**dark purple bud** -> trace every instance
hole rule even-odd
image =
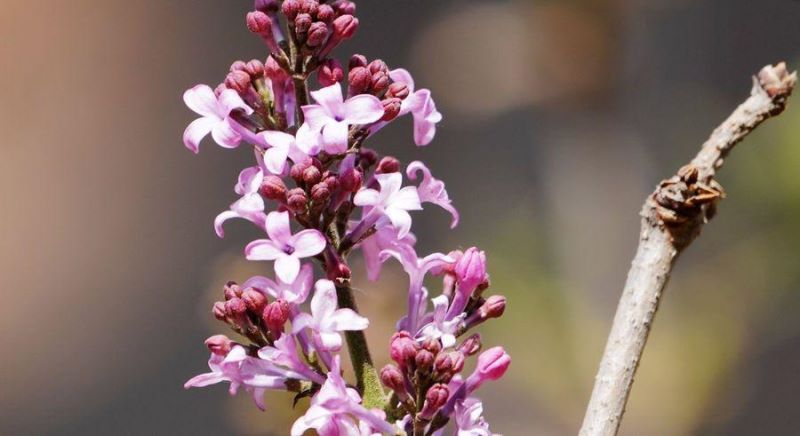
[[[305,210],[308,202],[308,198],[305,192],[302,188],[296,188],[291,190],[287,194],[287,204],[292,211],[299,214],[305,213]]]
[[[229,300],[237,297],[241,297],[242,293],[242,289],[235,281],[230,281],[226,283],[223,289],[223,294],[226,300]]]
[[[358,67],[366,67],[368,63],[367,59],[364,55],[358,54],[354,54],[350,59],[349,61],[348,68],[351,69]]]
[[[226,321],[225,304],[224,302],[215,302],[213,306],[212,307],[212,313],[217,320],[222,321]]]
[[[327,4],[323,4],[318,7],[316,16],[319,21],[330,24],[335,18],[336,14],[333,8]]]
[[[290,176],[297,184],[303,183],[303,173],[311,164],[310,160],[305,160],[307,161],[302,161],[295,164],[291,167],[290,172]]]
[[[481,319],[485,320],[487,319],[498,318],[502,316],[505,310],[506,304],[506,297],[498,295],[488,297],[483,305],[478,309]]]
[[[255,34],[262,35],[272,33],[272,20],[266,13],[259,11],[251,11],[246,16],[246,24],[249,31]]]
[[[405,99],[410,95],[410,91],[407,85],[403,83],[395,82],[388,87],[386,96],[392,98],[397,98],[401,100]]]
[[[236,319],[244,315],[247,311],[247,306],[241,298],[234,298],[225,302],[225,314],[230,318]]]
[[[311,198],[313,202],[320,203],[324,202],[330,198],[331,192],[327,184],[323,182],[321,182],[314,185],[311,189]]]
[[[233,62],[229,70],[230,72],[237,71],[242,71],[246,70],[246,64],[244,61],[238,60],[234,62]]]
[[[322,177],[322,183],[325,183],[330,191],[333,192],[337,190],[339,186],[339,180],[337,176],[329,171],[326,171]]]
[[[251,84],[251,79],[250,75],[246,72],[241,70],[237,70],[228,73],[225,80],[225,85],[230,89],[234,90],[241,95],[245,95],[250,90]]]
[[[482,346],[481,339],[480,335],[476,333],[472,335],[461,343],[457,348],[457,351],[461,352],[466,356],[470,356],[474,355],[479,352]]]
[[[301,2],[298,0],[285,0],[282,5],[282,11],[285,16],[291,21],[293,21],[301,10]]]
[[[405,394],[406,392],[404,381],[404,377],[400,369],[393,365],[389,364],[389,365],[384,366],[380,373],[380,377],[382,384],[391,390],[396,392]]]
[[[426,421],[430,421],[438,411],[438,410],[442,408],[449,398],[449,388],[443,384],[435,384],[429,388],[426,394],[425,403],[420,413],[420,418]]]
[[[418,351],[415,357],[415,363],[417,370],[424,374],[428,374],[432,370],[434,361],[435,359],[435,355],[429,351],[423,349]]]
[[[281,333],[283,333],[285,324],[289,318],[290,314],[289,304],[284,299],[278,299],[267,305],[263,310],[262,319],[264,323],[276,339],[279,339]]]
[[[359,153],[359,163],[362,168],[369,168],[377,163],[378,157],[377,153],[373,149],[362,148]]]
[[[350,70],[348,75],[349,93],[351,95],[357,95],[365,93],[369,88],[371,84],[371,76],[368,70],[364,67],[357,67]]]
[[[343,190],[347,192],[357,192],[360,188],[362,184],[363,178],[362,174],[359,170],[354,168],[350,168],[344,172],[340,178],[340,185]]]
[[[226,356],[230,351],[233,343],[231,339],[224,335],[214,335],[205,340],[205,344],[212,353],[216,355],[222,356]]]
[[[280,177],[273,175],[266,175],[259,190],[262,196],[268,199],[282,202],[286,200],[287,188]]]
[[[279,4],[278,0],[255,0],[254,9],[266,13],[272,13],[277,12],[279,8]]]
[[[342,81],[344,74],[341,64],[336,59],[328,59],[323,62],[318,71],[318,82],[324,87],[333,85]]]
[[[301,12],[306,13],[312,16],[316,14],[320,3],[316,0],[301,0]]]
[[[394,173],[400,171],[400,164],[399,160],[394,157],[390,156],[386,156],[381,160],[376,169],[376,174],[381,174]]]
[[[374,94],[378,94],[386,90],[390,86],[391,81],[387,73],[383,72],[377,72],[372,75],[371,80],[371,88]]]
[[[379,59],[377,59],[369,63],[368,67],[367,67],[371,74],[381,73],[388,73],[388,67],[386,63]]]
[[[337,5],[337,8],[340,14],[347,14],[351,15],[355,14],[356,8],[356,4],[351,1],[346,0],[341,2]]]
[[[327,38],[329,33],[328,28],[326,24],[322,22],[314,22],[309,28],[306,42],[307,46],[312,48],[321,46],[325,42]]]
[[[335,19],[332,24],[334,37],[338,40],[341,40],[349,38],[353,36],[357,29],[359,24],[359,20],[351,15],[343,15]]]
[[[252,288],[248,288],[243,291],[242,299],[249,311],[257,316],[261,313],[264,307],[267,303],[267,297],[262,293]]]
[[[303,170],[302,177],[304,183],[308,186],[312,186],[318,183],[321,179],[322,174],[318,168],[314,166],[309,166]]]
[[[264,64],[260,60],[254,59],[246,64],[244,70],[254,79],[263,77],[264,73]]]
[[[312,17],[306,13],[299,13],[294,20],[295,27],[295,31],[299,34],[306,33],[312,25],[313,21]]]
[[[402,101],[398,98],[389,98],[381,102],[383,106],[384,110],[384,114],[381,120],[384,121],[391,121],[396,118],[399,114],[401,109]]]
[[[352,275],[351,269],[344,263],[340,261],[333,266],[328,268],[326,272],[326,275],[329,280],[336,282],[350,279]]]
[[[391,358],[399,365],[401,369],[406,368],[409,363],[414,362],[415,356],[419,349],[418,345],[408,332],[404,331],[401,331],[394,334],[391,339],[390,352]]]

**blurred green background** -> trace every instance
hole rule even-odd
[[[226,279],[242,280],[269,265],[244,262],[240,250],[257,235],[246,224],[233,224],[225,241],[216,239],[210,223],[235,197],[232,188],[239,169],[249,164],[250,154],[207,145],[198,157],[184,150],[180,134],[193,115],[181,104],[181,92],[196,83],[217,84],[233,60],[266,56],[263,46],[243,26],[249,0],[50,1],[0,0],[0,193],[2,197],[0,340],[0,434],[284,434],[294,416],[287,395],[270,394],[268,412],[258,413],[245,396],[230,399],[222,387],[184,392],[182,382],[207,367],[203,339],[219,330],[207,312]],[[800,65],[800,2],[789,0],[569,0],[358,1],[361,26],[356,38],[338,50],[343,57],[354,51],[411,69],[419,86],[431,88],[445,119],[432,146],[415,149],[407,119],[375,137],[371,145],[404,161],[423,158],[444,181],[462,216],[462,227],[447,232],[448,216],[434,207],[414,217],[422,253],[479,245],[489,253],[493,290],[510,298],[505,318],[485,326],[484,343],[505,345],[515,359],[507,377],[483,389],[492,430],[509,435],[575,435],[638,235],[638,209],[654,185],[689,160],[708,134],[750,91],[750,76],[766,64],[785,59],[794,69]],[[800,101],[755,133],[731,157],[720,178],[728,194],[717,217],[680,261],[659,312],[622,427],[624,435],[792,435],[800,425],[800,267]],[[374,324],[369,336],[380,361],[385,362],[387,337],[402,307],[406,276],[393,263],[377,285],[356,277],[361,305]]]

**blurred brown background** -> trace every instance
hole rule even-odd
[[[212,218],[235,199],[232,184],[252,156],[207,145],[198,157],[184,149],[180,135],[193,114],[181,104],[181,92],[196,83],[217,84],[233,60],[266,56],[263,46],[242,25],[249,0],[32,1],[2,0],[0,4],[0,188],[2,199],[0,339],[0,434],[283,434],[291,419],[286,395],[271,395],[269,411],[259,414],[244,396],[230,399],[222,387],[184,392],[183,381],[206,368],[203,339],[221,328],[210,322],[209,303],[226,279],[241,279],[268,266],[243,262],[240,249],[255,235],[246,224],[233,224],[225,241],[212,232]],[[432,147],[415,149],[407,119],[382,133],[372,144],[405,160],[424,158],[447,186],[463,216],[461,228],[447,233],[448,216],[432,207],[414,220],[424,253],[477,244],[488,250],[494,290],[509,295],[507,317],[486,327],[485,344],[505,344],[515,359],[507,378],[484,389],[493,430],[507,434],[575,435],[637,236],[639,204],[656,183],[686,161],[708,134],[750,91],[750,75],[767,63],[783,60],[800,66],[800,2],[791,0],[601,0],[567,1],[363,0],[358,3],[362,30],[339,53],[360,52],[412,70],[420,86],[430,87],[446,118]],[[714,222],[680,262],[657,319],[623,426],[625,435],[710,435],[795,434],[800,423],[800,267],[800,100],[779,119],[768,123],[734,154],[721,179],[729,194]],[[407,284],[394,264],[378,286],[361,280],[364,311],[377,322],[370,339],[381,352]]]

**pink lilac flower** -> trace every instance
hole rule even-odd
[[[387,258],[380,254],[385,250],[391,250],[402,253],[402,258],[416,257],[413,246],[416,244],[416,237],[411,233],[406,234],[402,239],[398,237],[398,229],[390,225],[379,226],[374,234],[363,241],[359,246],[361,248],[364,259],[368,280],[375,281],[379,278],[382,264]]]
[[[306,121],[313,132],[320,132],[324,149],[330,154],[342,154],[347,150],[349,129],[350,125],[368,124],[379,120],[384,114],[383,104],[374,96],[363,94],[344,100],[340,84],[335,84],[310,93],[318,104],[310,104],[302,107]]]
[[[232,127],[233,120],[229,117],[234,110],[241,110],[249,116],[253,111],[234,90],[226,89],[216,96],[213,90],[207,85],[198,85],[184,92],[184,103],[201,117],[189,124],[184,133],[183,138],[185,146],[195,153],[199,153],[199,145],[203,138],[210,133],[217,144],[226,148],[234,148],[238,146],[242,138]]]
[[[203,387],[222,382],[230,382],[229,393],[234,396],[240,387],[244,386],[247,391],[252,392],[256,405],[264,411],[263,395],[266,389],[286,389],[286,383],[290,378],[297,379],[306,379],[302,375],[275,367],[269,362],[248,356],[242,346],[238,345],[233,347],[226,356],[212,354],[208,362],[211,372],[196,376],[185,383],[184,387],[187,389],[193,387]]]
[[[308,263],[302,266],[294,281],[290,283],[285,282],[279,278],[275,281],[262,276],[255,276],[244,282],[241,286],[244,290],[251,287],[261,291],[269,295],[275,299],[281,299],[292,305],[299,305],[306,301],[313,283],[313,268],[312,264]]]
[[[402,187],[402,175],[398,173],[390,173],[388,174],[376,174],[375,178],[380,186],[380,191],[368,188],[361,189],[355,196],[353,202],[358,206],[371,206],[375,209],[370,213],[380,213],[386,216],[398,230],[398,239],[406,236],[410,230],[413,221],[408,211],[422,209],[416,186],[410,186]]]
[[[258,167],[251,167],[243,170],[239,176],[238,182],[234,190],[238,194],[242,197],[230,206],[230,210],[220,213],[215,219],[214,225],[216,233],[220,238],[224,237],[224,232],[223,225],[225,221],[234,218],[242,218],[252,222],[261,227],[265,226],[266,218],[264,211],[265,204],[262,197],[258,192],[264,178],[262,170]]]
[[[408,165],[406,172],[409,179],[413,181],[417,180],[417,173],[421,171],[423,175],[422,180],[417,188],[418,194],[421,202],[429,202],[437,205],[443,208],[452,215],[451,228],[455,228],[459,222],[459,213],[453,206],[443,182],[434,178],[428,168],[421,161],[414,161]]]
[[[289,369],[301,375],[306,379],[318,383],[324,383],[325,378],[320,374],[315,372],[302,361],[297,352],[295,339],[293,335],[282,335],[279,339],[274,342],[274,346],[266,346],[261,348],[258,352],[259,358],[272,363]]]
[[[289,212],[271,212],[266,219],[266,231],[270,239],[262,239],[254,241],[247,245],[245,253],[248,260],[275,260],[275,272],[279,279],[286,283],[294,282],[300,270],[300,259],[314,256],[322,252],[326,245],[326,240],[322,233],[314,229],[303,230],[293,235],[290,226]]]
[[[298,314],[292,321],[293,332],[297,334],[307,328],[313,332],[312,336],[319,349],[330,351],[338,351],[342,345],[341,331],[365,330],[369,324],[368,319],[361,316],[351,309],[337,309],[337,298],[335,286],[330,280],[317,280],[315,293],[311,301],[311,314],[305,313]]]
[[[471,397],[457,403],[455,409],[454,417],[457,436],[492,436],[489,426],[483,417],[483,407],[482,403],[479,399]]]
[[[396,434],[396,429],[381,416],[370,411],[361,405],[361,399],[358,393],[353,388],[348,388],[341,374],[339,357],[337,356],[325,382],[319,392],[312,397],[310,406],[306,413],[295,422],[291,430],[291,436],[302,436],[308,429],[315,429],[320,436],[370,436],[376,433],[390,434]],[[360,422],[368,425],[358,426]]]
[[[291,158],[294,162],[300,162],[308,155],[299,148],[297,144],[294,136],[280,131],[265,131],[258,134],[263,138],[263,143],[268,146],[265,151],[263,157],[265,166],[270,173],[278,175],[283,174],[286,168],[287,158]]]
[[[462,313],[468,303],[471,296],[477,287],[488,280],[486,255],[483,251],[479,250],[475,247],[471,247],[459,255],[453,269],[456,280],[456,288],[453,302],[447,315],[449,320]]]
[[[456,341],[456,334],[463,321],[465,314],[462,314],[449,320],[446,319],[447,312],[449,304],[447,296],[441,295],[431,300],[434,306],[432,314],[423,320],[423,326],[420,332],[422,339],[432,338],[441,340],[443,348],[449,348],[455,345]]]
[[[412,76],[407,70],[401,68],[393,70],[389,74],[390,78],[395,82],[404,84],[408,87],[410,94],[407,98],[403,100],[401,107],[400,115],[411,113],[414,120],[414,138],[416,145],[421,146],[428,145],[434,138],[436,131],[436,124],[442,120],[442,114],[437,111],[435,104],[428,89],[422,89],[415,91],[415,85]]]

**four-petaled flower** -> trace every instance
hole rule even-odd
[[[292,321],[293,332],[298,333],[308,328],[312,331],[314,339],[318,347],[324,350],[337,351],[342,347],[341,331],[365,330],[369,324],[368,319],[359,315],[355,311],[345,308],[337,310],[337,298],[335,286],[330,280],[317,280],[315,293],[311,301],[311,314],[305,313],[298,314]]]
[[[402,175],[397,173],[374,175],[380,186],[380,191],[368,188],[361,189],[354,197],[354,204],[361,206],[372,206],[379,212],[384,214],[398,230],[398,238],[404,238],[410,231],[412,220],[408,211],[422,209],[416,186],[410,186],[402,187]]]
[[[447,348],[452,347],[456,342],[456,334],[460,326],[463,322],[464,314],[457,316],[450,320],[446,319],[449,304],[448,297],[443,294],[431,300],[434,306],[433,312],[422,320],[423,325],[420,334],[423,338],[441,339],[442,347]]]
[[[295,136],[279,131],[264,131],[259,134],[261,141],[268,146],[264,152],[263,159],[266,169],[273,174],[280,175],[284,173],[286,165],[287,158],[291,158],[294,162],[300,162],[308,155],[297,146]]]
[[[215,219],[214,225],[216,233],[220,238],[224,237],[224,232],[223,225],[225,221],[234,218],[242,218],[252,222],[260,227],[265,226],[266,216],[264,209],[265,205],[262,197],[258,192],[263,180],[263,171],[258,167],[251,167],[243,170],[239,176],[238,182],[234,190],[238,194],[242,197],[230,206],[230,210],[220,213]]]
[[[218,97],[208,85],[198,85],[185,92],[183,97],[186,105],[202,117],[193,121],[186,129],[183,136],[184,143],[187,148],[195,153],[199,153],[199,145],[203,138],[210,133],[217,144],[226,148],[234,148],[238,146],[242,138],[234,129],[231,124],[236,122],[229,117],[234,110],[241,110],[249,116],[253,111],[234,90],[224,89]]]
[[[245,253],[248,260],[275,260],[275,272],[279,279],[286,283],[293,283],[300,270],[300,259],[317,255],[325,249],[326,239],[319,230],[311,229],[303,230],[293,235],[290,226],[289,212],[271,212],[266,219],[266,231],[270,239],[262,239],[251,242],[245,249]]]
[[[428,89],[422,89],[415,91],[415,85],[412,76],[407,70],[401,68],[393,70],[389,74],[390,78],[395,82],[406,84],[411,94],[402,101],[400,114],[403,115],[411,112],[414,120],[414,138],[416,145],[421,146],[428,145],[434,138],[436,131],[436,124],[442,120],[442,114],[437,111],[435,104]]]
[[[482,403],[479,399],[471,397],[459,402],[455,406],[455,424],[457,431],[456,436],[492,436],[489,426],[483,417],[483,407]]]
[[[451,228],[455,228],[459,222],[459,213],[452,205],[452,201],[449,196],[442,181],[434,178],[428,168],[421,161],[414,161],[408,165],[406,172],[409,179],[413,181],[417,179],[417,173],[421,171],[424,176],[417,189],[419,197],[422,202],[429,202],[438,205],[450,213],[452,217]]]
[[[312,132],[319,132],[324,150],[330,154],[342,154],[347,150],[349,125],[369,124],[379,120],[384,114],[384,108],[380,101],[373,95],[364,94],[352,97],[345,101],[342,94],[341,87],[338,83],[310,93],[317,103],[301,107],[305,116],[305,120]]]

